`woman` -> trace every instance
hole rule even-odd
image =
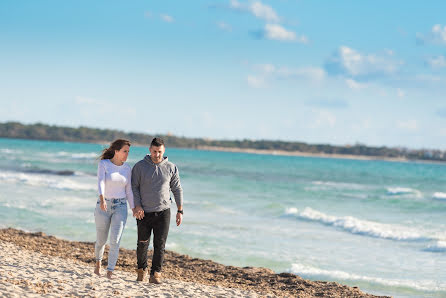
[[[127,200],[131,208],[134,208],[133,194],[131,188],[131,167],[124,163],[127,159],[131,145],[129,141],[121,139],[117,139],[111,144],[109,148],[103,150],[98,167],[98,187],[99,197],[95,211],[95,218],[97,237],[95,247],[95,254],[96,264],[94,272],[100,276],[101,263],[107,238],[110,230],[110,246],[108,258],[107,277],[111,280],[118,256],[120,242],[127,218]]]

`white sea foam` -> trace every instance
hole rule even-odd
[[[0,153],[11,154],[18,154],[23,152],[20,150],[14,150],[6,148],[0,148]]]
[[[442,200],[446,200],[446,193],[439,192],[435,192],[432,197],[433,199]]]
[[[429,245],[425,250],[425,251],[434,252],[446,252],[446,241],[436,241],[436,243],[434,244]]]
[[[76,181],[72,179],[52,176],[40,174],[24,173],[16,172],[0,172],[0,181],[5,181],[17,183],[22,183],[28,185],[39,187],[47,187],[56,189],[67,190],[96,190],[96,187],[95,183],[84,183]]]
[[[67,157],[74,159],[90,159],[95,158],[99,156],[99,153],[92,152],[82,153],[75,153],[63,151],[60,151],[55,154],[56,156]]]
[[[367,186],[361,184],[349,183],[342,182],[324,181],[313,181],[312,184],[315,185],[320,186],[324,188],[343,189],[357,190],[361,190],[367,188]]]
[[[390,196],[397,195],[410,195],[408,194],[414,195],[417,197],[421,197],[421,192],[415,189],[404,187],[391,187],[387,188],[387,195],[392,195]]]
[[[351,233],[385,239],[409,241],[420,240],[427,240],[431,237],[425,237],[419,231],[401,226],[392,224],[387,224],[364,220],[349,216],[340,217],[329,215],[308,207],[301,211],[288,209],[284,212],[287,214],[293,214],[302,219],[318,222],[331,226],[339,228]]]
[[[9,208],[25,209],[28,207],[25,204],[21,203],[9,204],[11,203],[3,203],[2,206]]]
[[[292,264],[290,271],[305,278],[323,279],[349,281],[360,281],[379,284],[394,287],[405,287],[423,291],[446,291],[446,284],[431,280],[411,280],[393,279],[360,275],[358,274],[350,273],[338,270],[327,270],[301,264]]]
[[[293,207],[289,208],[287,208],[285,212],[286,215],[294,215],[298,214],[298,209]]]

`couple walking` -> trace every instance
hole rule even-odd
[[[97,237],[95,247],[95,256],[96,262],[95,273],[100,275],[101,263],[107,238],[110,231],[110,247],[108,259],[107,278],[113,278],[113,272],[118,256],[120,242],[127,218],[127,200],[137,221],[137,231],[138,235],[137,246],[137,281],[145,281],[148,271],[147,256],[150,237],[153,230],[153,244],[154,250],[149,283],[161,283],[161,273],[164,257],[165,246],[170,224],[170,207],[171,203],[170,190],[173,193],[177,207],[176,222],[177,226],[181,225],[183,212],[183,195],[178,168],[164,156],[165,148],[164,141],[160,138],[154,138],[150,145],[150,155],[146,155],[144,159],[135,164],[133,168],[124,163],[127,159],[131,145],[129,141],[120,139],[114,141],[109,148],[103,150],[98,167],[98,187],[99,197],[95,211],[95,218]]]

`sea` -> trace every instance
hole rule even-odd
[[[176,227],[173,213],[166,249],[194,257],[212,260],[226,265],[266,267],[278,273],[289,272],[311,280],[333,281],[357,287],[368,293],[398,297],[446,297],[446,163],[399,162],[270,155],[168,148],[165,155],[178,166],[184,193],[184,218],[181,227]],[[78,143],[11,139],[0,139],[0,228],[12,227],[34,232],[39,231],[65,239],[83,241],[95,241],[94,210],[97,198],[97,171],[98,157],[107,144]],[[130,249],[136,249],[136,223],[130,211],[121,246]],[[132,166],[149,153],[147,147],[131,146],[128,164]]]

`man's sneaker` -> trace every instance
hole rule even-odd
[[[154,272],[154,274],[150,276],[149,283],[160,284],[161,282],[161,273],[159,272]]]
[[[140,268],[136,270],[137,272],[137,281],[145,281],[147,276],[147,267],[146,269]]]

